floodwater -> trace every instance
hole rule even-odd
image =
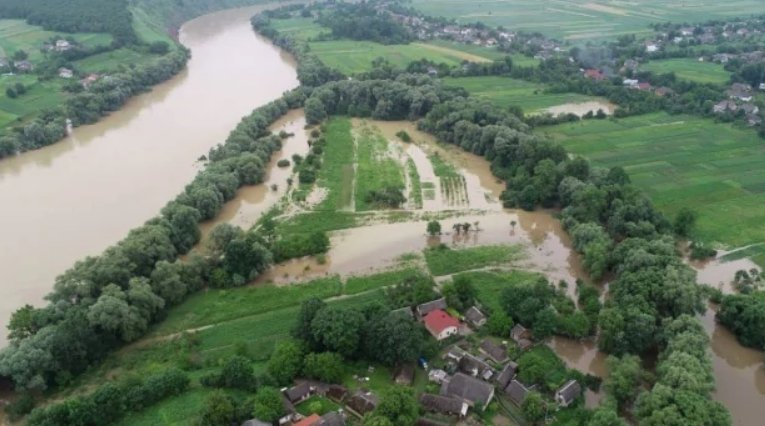
[[[598,110],[602,110],[606,115],[612,115],[616,107],[616,105],[606,100],[598,100],[594,101],[590,101],[575,103],[570,103],[554,106],[543,110],[542,112],[549,113],[555,116],[562,114],[574,114],[580,117],[584,116],[589,112],[595,114]]]
[[[185,24],[180,31],[180,41],[193,51],[187,69],[171,80],[132,100],[121,110],[93,125],[78,128],[65,140],[49,147],[0,161],[0,204],[3,212],[0,231],[0,269],[4,274],[0,290],[0,328],[4,331],[11,312],[26,303],[41,305],[43,296],[52,289],[54,278],[85,256],[96,255],[125,236],[129,230],[151,218],[190,181],[200,168],[196,160],[213,146],[222,142],[245,114],[298,85],[293,58],[253,32],[249,20],[263,6],[230,10],[204,16]],[[256,199],[269,197],[243,191],[243,195]]]
[[[712,356],[716,387],[714,398],[722,403],[730,410],[735,426],[745,426],[762,424],[765,416],[765,369],[763,365],[765,354],[761,351],[742,346],[730,330],[715,321],[716,307],[710,305],[701,320],[711,339]],[[730,284],[736,271],[742,269],[748,270],[756,266],[750,259],[742,259],[729,262],[715,260],[693,265],[699,272],[697,281],[720,289],[725,293],[731,293],[733,290]]]

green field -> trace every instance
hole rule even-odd
[[[731,0],[721,1],[699,0],[643,0],[639,2],[624,0],[514,0],[510,1],[480,0],[467,1],[459,0],[413,0],[413,6],[428,15],[455,18],[461,23],[469,23],[479,21],[492,26],[503,26],[509,29],[540,33],[557,38],[583,41],[640,32],[650,32],[649,24],[659,22],[696,22],[765,13],[765,3],[760,0]]]
[[[716,242],[734,248],[765,241],[765,143],[754,131],[691,116],[672,116],[661,113],[616,120],[594,120],[543,128],[539,132],[547,133],[563,143],[571,151],[586,156],[601,166],[623,166],[637,185],[647,192],[662,211],[672,216],[682,207],[690,207],[700,215],[697,226],[698,237],[708,242]],[[765,265],[765,254],[755,258]]]
[[[674,72],[677,78],[702,83],[713,83],[722,84],[728,82],[730,78],[730,73],[724,69],[722,65],[709,62],[700,62],[696,59],[690,58],[676,58],[649,62],[641,66],[641,70],[648,71],[659,74]]]
[[[425,257],[428,268],[434,276],[441,276],[485,267],[503,265],[508,267],[510,263],[524,258],[524,249],[520,246],[497,245],[493,246],[482,246],[463,249],[451,249],[447,247],[439,246],[425,251]]]
[[[122,48],[91,56],[74,62],[74,65],[78,71],[88,73],[106,72],[116,70],[122,67],[126,67],[131,65],[140,66],[153,62],[159,56],[144,53],[140,53],[130,48]]]
[[[600,98],[572,93],[550,94],[544,92],[544,86],[520,80],[497,76],[486,76],[484,77],[444,78],[444,83],[451,86],[464,88],[473,96],[487,100],[501,107],[517,106],[523,109],[525,113],[535,113],[554,106],[570,103],[575,103],[598,100]]]
[[[43,55],[41,51],[42,45],[54,36],[71,37],[86,47],[93,47],[99,45],[109,45],[112,41],[113,37],[108,34],[79,33],[73,34],[57,32],[43,30],[41,27],[30,25],[22,20],[14,20],[0,19],[0,56],[5,56],[10,57],[16,50],[25,50],[29,55],[29,60],[33,63],[38,60],[42,59]]]
[[[374,129],[365,126],[357,129],[357,153],[356,162],[355,205],[356,211],[372,210],[377,207],[367,199],[371,192],[383,190],[391,187],[403,189],[405,185],[403,165],[391,156],[389,142],[379,132]]]
[[[23,120],[36,114],[42,109],[54,107],[62,102],[64,96],[61,92],[61,88],[63,80],[57,79],[41,82],[37,80],[37,76],[31,75],[24,75],[6,76],[0,76],[0,129],[14,122],[19,119]],[[6,88],[14,85],[18,83],[24,84],[27,89],[26,93],[14,99],[9,98],[6,94]]]

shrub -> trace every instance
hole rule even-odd
[[[290,160],[286,159],[282,159],[277,162],[277,166],[281,168],[289,167],[291,163]]]

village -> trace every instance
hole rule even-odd
[[[534,340],[532,332],[518,323],[509,330],[509,340],[501,340],[490,336],[481,329],[487,324],[487,317],[478,306],[472,306],[461,315],[448,305],[446,299],[442,297],[416,306],[397,309],[392,312],[419,322],[441,348],[438,359],[428,360],[420,358],[417,364],[400,365],[393,369],[390,381],[398,386],[413,387],[416,376],[426,377],[425,390],[416,397],[423,414],[416,424],[424,426],[441,426],[449,424],[470,425],[484,424],[480,416],[494,402],[496,412],[519,412],[527,396],[534,391],[542,393],[538,384],[523,383],[518,374],[522,367],[517,361],[520,356],[536,347],[547,349],[545,345]],[[370,380],[369,376],[353,375],[360,386],[354,391],[343,385],[306,379],[296,379],[294,386],[280,389],[285,414],[279,420],[279,426],[337,426],[358,424],[378,407],[381,395],[366,386]],[[585,385],[574,379],[569,379],[548,395],[546,417],[553,418],[556,411],[582,402]],[[244,422],[241,426],[264,426],[270,423],[255,418]],[[329,405],[337,408],[322,415],[311,411],[311,407],[324,407]],[[368,366],[367,374],[373,374],[376,367]]]

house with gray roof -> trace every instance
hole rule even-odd
[[[489,339],[484,339],[481,343],[479,347],[479,351],[493,360],[501,365],[509,359],[507,351],[507,347],[505,345],[499,344]]]
[[[348,407],[361,416],[363,416],[369,412],[373,411],[376,407],[378,403],[378,398],[372,392],[364,390],[358,390],[348,399],[347,404]]]
[[[462,417],[466,416],[469,408],[467,403],[460,398],[424,393],[419,398],[420,405],[427,411],[434,412],[446,415],[454,415]]]
[[[346,423],[344,415],[341,413],[336,411],[332,411],[323,415],[317,424],[319,426],[345,426]]]
[[[465,312],[465,318],[469,324],[475,328],[479,328],[486,324],[487,320],[486,316],[477,308],[477,307],[473,306]]]
[[[520,406],[528,393],[530,392],[530,389],[517,380],[512,380],[508,386],[506,387],[504,391],[511,401]]]
[[[313,390],[308,382],[302,382],[290,388],[284,389],[282,391],[285,397],[293,404],[297,404],[309,398],[313,392]]]
[[[456,397],[461,399],[471,406],[479,404],[484,407],[488,406],[494,396],[494,386],[486,382],[462,373],[457,373],[449,380],[442,384],[440,394],[444,396]]]
[[[476,377],[480,377],[488,381],[492,376],[494,372],[493,368],[486,362],[471,354],[466,353],[459,362],[458,365],[459,370],[464,373]]]
[[[497,385],[500,389],[505,389],[511,381],[515,376],[517,371],[518,364],[512,361],[505,365],[505,366],[496,379]]]
[[[555,401],[562,407],[567,407],[577,399],[581,395],[582,391],[581,385],[575,380],[570,380],[555,392]]]
[[[444,298],[440,298],[435,300],[418,305],[415,310],[419,318],[422,318],[429,313],[436,310],[447,310],[447,304]]]
[[[258,419],[253,418],[242,423],[241,426],[272,426],[272,424],[270,423],[264,422]]]

